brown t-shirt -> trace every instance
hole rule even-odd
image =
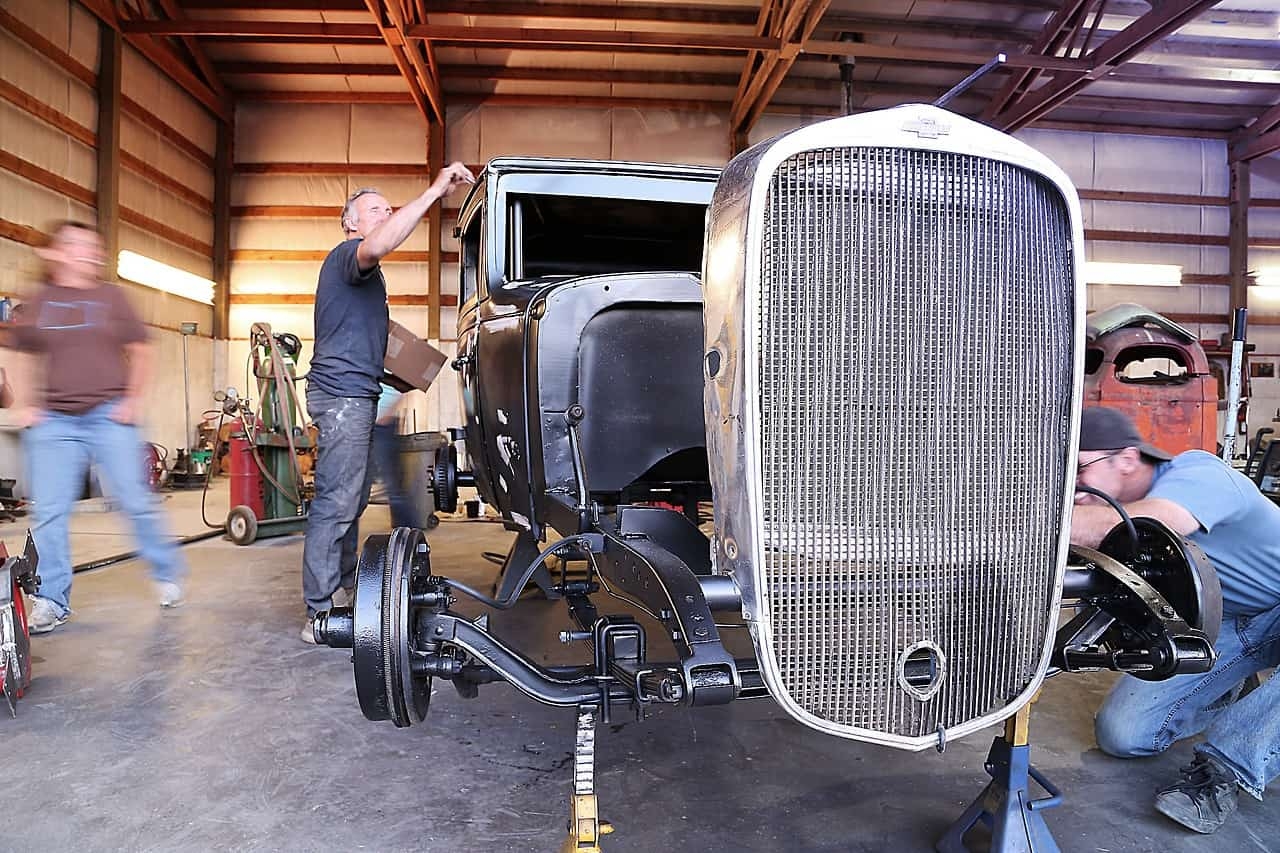
[[[127,390],[128,370],[124,346],[147,340],[147,330],[118,285],[104,282],[94,289],[67,288],[45,282],[34,297],[23,305],[12,331],[12,342],[17,349],[43,356],[44,368],[43,409],[61,413],[80,414],[104,402],[122,396]]]

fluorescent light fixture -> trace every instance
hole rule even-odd
[[[139,254],[127,250],[119,252],[117,272],[119,277],[136,283],[205,304],[213,304],[214,282]]]
[[[1086,282],[1094,284],[1155,286],[1182,286],[1182,266],[1176,265],[1087,261],[1084,268]]]
[[[1280,267],[1258,269],[1252,273],[1254,287],[1261,287],[1271,289],[1280,289]]]

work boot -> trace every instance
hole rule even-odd
[[[37,596],[31,596],[28,600],[27,619],[29,634],[41,634],[50,632],[67,621],[71,614],[70,611],[63,612],[50,600]]]
[[[181,606],[185,601],[182,588],[179,584],[171,582],[157,582],[155,586],[159,603],[162,608],[175,608]]]
[[[1237,808],[1238,803],[1237,776],[1208,754],[1198,753],[1192,763],[1180,770],[1182,778],[1177,782],[1159,791],[1154,801],[1158,811],[1188,828],[1203,834],[1214,833]]]

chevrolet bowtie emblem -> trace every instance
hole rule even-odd
[[[935,139],[950,132],[949,124],[942,123],[930,118],[918,118],[903,125],[903,131],[915,133],[922,139]]]

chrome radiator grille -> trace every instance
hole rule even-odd
[[[763,610],[780,679],[796,706],[834,726],[919,738],[999,710],[1023,692],[1036,676],[1049,630],[1069,440],[1073,368],[1074,290],[1071,217],[1060,191],[1035,172],[978,156],[895,148],[839,148],[803,152],[784,160],[773,177],[765,207],[756,320]],[[903,657],[922,644],[934,650],[935,678],[928,690],[912,689],[903,679]]]

